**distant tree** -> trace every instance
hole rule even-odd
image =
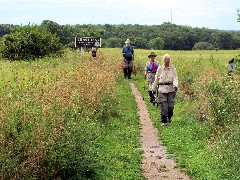
[[[145,39],[141,37],[137,37],[133,39],[133,42],[132,46],[133,44],[135,48],[146,49],[148,49],[148,45],[146,39]]]
[[[195,44],[193,48],[193,50],[211,50],[215,49],[214,45],[210,43],[206,42],[199,42]]]
[[[53,21],[47,20],[43,20],[43,21],[40,26],[43,26],[44,27],[52,33],[52,34],[56,34],[56,35],[60,40],[60,44],[61,42],[64,46],[65,45],[69,43],[74,40],[74,36],[72,32],[71,31],[70,26],[66,25],[67,26],[60,25],[57,23]]]
[[[14,30],[19,26],[15,25],[10,24],[12,25],[8,24],[0,24],[0,37],[5,36],[3,35],[8,34],[14,31]]]
[[[234,34],[233,39],[232,45],[233,49],[240,49],[240,36],[239,35],[235,35]]]
[[[106,45],[106,47],[114,48],[119,47],[119,48],[122,47],[122,39],[118,38],[116,38],[112,37],[112,38],[107,39],[105,43]]]
[[[158,38],[154,38],[149,41],[149,47],[156,50],[160,50],[163,49],[164,45],[164,42],[162,38],[160,37],[156,37]]]
[[[15,32],[6,35],[1,39],[0,46],[0,52],[4,58],[11,60],[26,60],[38,58],[48,55],[53,54],[61,54],[62,52],[62,46],[55,34],[50,33],[49,31],[42,27],[39,27],[35,25],[33,26],[28,25],[28,26],[19,27]]]
[[[233,43],[233,37],[231,33],[225,32],[216,32],[212,33],[212,45],[213,43],[215,47],[219,49],[223,49],[227,50],[228,49],[232,49]]]
[[[216,48],[221,49],[235,49],[239,48],[239,43],[240,31],[226,31],[213,29],[203,28],[193,28],[188,26],[184,26],[173,24],[168,22],[160,25],[144,25],[134,24],[136,25],[128,24],[123,24],[117,25],[107,24],[103,25],[97,24],[98,25],[88,24],[64,25],[60,25],[54,21],[44,20],[40,26],[47,28],[51,33],[56,35],[60,40],[64,47],[68,46],[72,46],[74,42],[74,37],[82,37],[91,36],[98,37],[102,38],[102,47],[122,47],[124,41],[128,38],[132,41],[132,45],[138,48],[147,49],[154,48],[159,49],[159,47],[153,47],[152,43],[150,47],[150,41],[160,36],[165,43],[161,49],[170,50],[191,50],[197,42],[207,42],[213,44]],[[14,28],[10,27],[10,28],[4,25],[0,26],[0,36],[14,32]],[[237,12],[238,17],[238,21],[240,21],[240,8]]]

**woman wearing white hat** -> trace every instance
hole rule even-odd
[[[124,76],[125,78],[128,77],[128,79],[131,79],[131,77],[133,66],[134,54],[134,50],[132,46],[130,46],[130,41],[128,38],[125,42],[125,46],[123,47],[122,52],[124,64]]]

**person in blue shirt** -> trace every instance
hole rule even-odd
[[[125,46],[122,48],[122,52],[124,64],[123,70],[124,72],[124,76],[125,78],[128,77],[128,79],[131,79],[131,76],[133,68],[134,53],[134,49],[133,48],[130,44],[130,40],[128,38],[125,42]]]
[[[153,103],[155,99],[154,96],[154,94],[152,92],[152,85],[155,79],[155,77],[157,70],[159,66],[159,64],[155,59],[157,55],[153,52],[151,52],[148,56],[149,59],[146,64],[144,78],[147,79],[149,87],[148,90],[151,104],[152,103]]]

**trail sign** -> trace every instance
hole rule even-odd
[[[83,37],[79,38],[75,37],[75,47],[101,47],[101,38],[89,37]]]

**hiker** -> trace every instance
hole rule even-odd
[[[94,61],[96,58],[96,54],[97,50],[96,47],[92,47],[92,57]]]
[[[235,69],[234,58],[229,61],[228,70],[228,74],[227,72],[228,76],[231,76],[231,72],[235,71]]]
[[[155,59],[157,55],[153,52],[151,52],[148,56],[149,59],[146,64],[144,78],[147,79],[149,88],[148,87],[149,98],[150,96],[150,101],[152,104],[155,100],[154,93],[153,95],[152,89],[152,85],[154,81],[155,77],[159,64]]]
[[[171,57],[167,54],[166,53],[163,57],[163,65],[158,67],[158,68],[152,88],[154,94],[157,90],[158,92],[158,99],[160,110],[160,119],[162,123],[163,126],[167,125],[167,123],[171,123],[171,119],[173,115],[174,104],[174,100],[178,86],[178,78],[176,68],[170,64]]]
[[[132,46],[130,45],[130,41],[128,38],[125,42],[125,46],[123,47],[122,52],[124,64],[123,72],[124,70],[124,76],[125,78],[128,77],[128,79],[131,79],[131,77],[133,66],[134,54],[134,50]]]

